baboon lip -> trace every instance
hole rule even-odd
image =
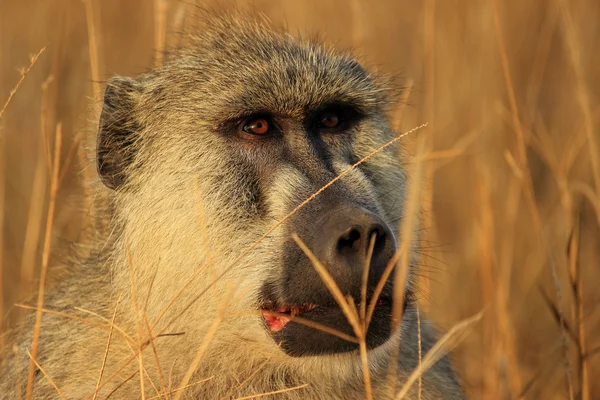
[[[320,307],[316,304],[312,303],[292,304],[275,304],[271,302],[268,302],[263,304],[260,309],[263,317],[271,333],[276,333],[280,331],[291,321],[296,317],[302,315],[319,308],[331,308],[328,306],[324,306]],[[386,307],[392,303],[389,299],[381,297],[376,303],[375,308]],[[331,305],[331,307],[336,307],[336,305]]]
[[[272,333],[276,333],[282,329],[295,317],[303,314],[317,308],[318,306],[312,303],[294,304],[276,304],[269,302],[261,306],[261,313],[267,324],[269,329]]]

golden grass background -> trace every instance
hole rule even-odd
[[[600,2],[593,0],[389,0],[372,2],[332,0],[258,1],[237,1],[239,7],[255,9],[277,22],[286,22],[292,33],[319,33],[323,38],[344,48],[353,48],[364,63],[384,72],[398,74],[409,88],[406,108],[401,106],[393,116],[402,132],[428,121],[428,127],[407,141],[424,134],[427,155],[424,173],[426,191],[422,197],[424,233],[420,302],[443,330],[484,309],[483,319],[455,352],[455,365],[470,398],[600,398],[600,389],[600,239]],[[36,279],[40,270],[49,192],[48,158],[57,124],[63,129],[62,164],[71,162],[58,194],[49,276],[64,255],[64,249],[88,227],[89,211],[79,181],[96,170],[70,149],[84,135],[91,135],[102,81],[115,74],[136,75],[154,64],[156,50],[177,42],[179,29],[195,22],[193,0],[106,0],[18,1],[0,2],[0,108],[7,106],[0,118],[0,311],[4,318],[16,318],[12,303],[37,293]],[[9,95],[30,63],[30,57],[46,47],[6,106]]]

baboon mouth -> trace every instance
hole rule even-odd
[[[294,357],[324,354],[332,354],[357,350],[358,344],[348,341],[319,328],[319,326],[336,331],[351,337],[355,336],[353,329],[348,322],[345,314],[336,302],[332,300],[318,303],[306,302],[293,304],[268,301],[261,304],[260,309],[266,329],[284,352]],[[390,336],[392,301],[388,296],[382,296],[376,303],[373,309],[366,339],[367,348],[372,349],[384,343]],[[371,300],[367,299],[367,308]]]
[[[277,332],[284,328],[293,318],[319,307],[316,304],[306,303],[299,305],[291,304],[293,305],[277,305],[271,302],[267,302],[261,308],[261,312],[268,326],[269,330],[273,333]]]

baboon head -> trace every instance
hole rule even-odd
[[[147,312],[157,314],[195,272],[200,276],[184,289],[174,308],[182,309],[190,302],[180,318],[173,322],[189,335],[215,315],[232,281],[235,289],[227,307],[240,312],[236,318],[225,319],[223,338],[244,338],[236,343],[287,357],[314,356],[353,352],[358,345],[294,320],[295,316],[353,335],[350,325],[313,265],[291,236],[296,233],[331,275],[344,295],[360,303],[364,269],[369,266],[366,282],[367,305],[371,300],[376,286],[397,249],[399,220],[402,214],[405,174],[399,159],[398,148],[390,145],[329,185],[342,172],[395,137],[386,118],[388,95],[381,78],[367,71],[351,55],[335,52],[312,40],[297,39],[261,24],[220,18],[172,52],[163,65],[136,78],[115,77],[108,81],[97,142],[97,169],[102,182],[113,191],[122,239],[116,253],[130,250],[140,286],[156,274]],[[368,330],[367,347],[373,349],[389,340],[393,273],[384,285]],[[328,187],[298,209],[299,205],[329,183]],[[372,239],[372,257],[367,260]]]

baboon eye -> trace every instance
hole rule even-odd
[[[334,105],[320,112],[313,121],[316,126],[316,129],[325,133],[333,133],[347,131],[360,117],[359,113],[351,106],[339,105]]]
[[[340,117],[339,117],[337,112],[329,111],[328,112],[324,112],[320,117],[320,124],[325,128],[329,128],[329,129],[338,127],[340,123]]]
[[[263,118],[256,118],[248,121],[243,127],[243,131],[255,135],[266,135],[270,130],[270,125],[267,119]]]

